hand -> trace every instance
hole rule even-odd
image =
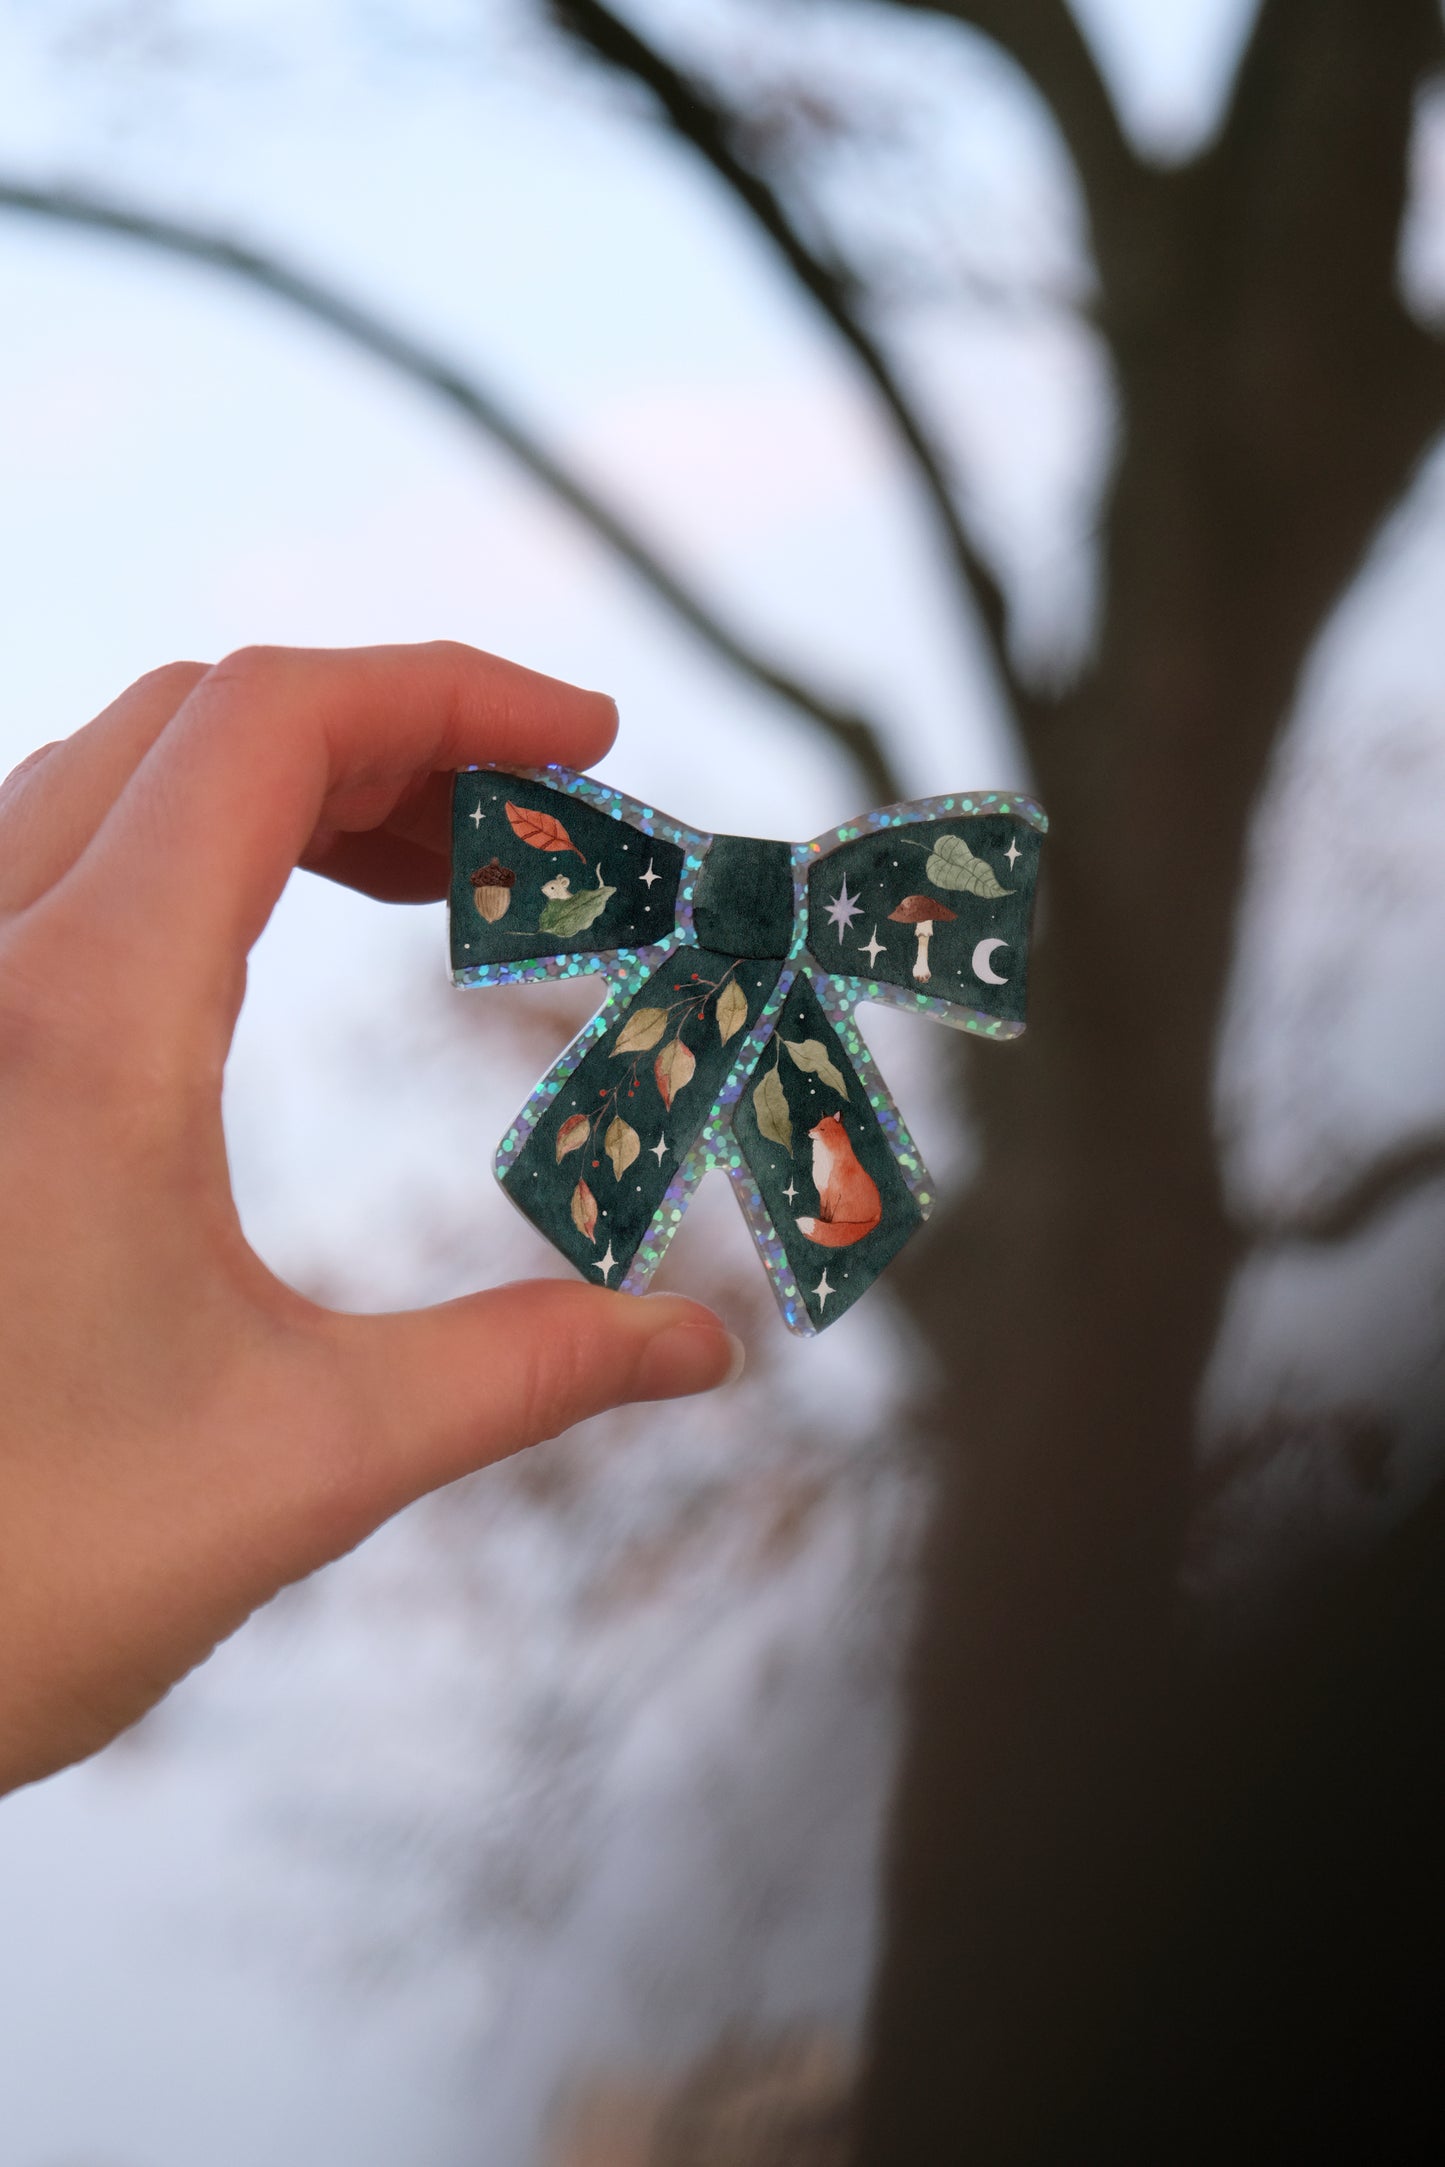
[[[181,663],[143,678],[84,730],[32,757],[0,789],[0,1790],[40,1777],[105,1745],[279,1588],[339,1555],[415,1497],[609,1406],[706,1390],[733,1375],[739,1351],[711,1312],[678,1297],[644,1299],[554,1280],[510,1285],[430,1310],[354,1318],[313,1305],[277,1280],[246,1244],[231,1197],[220,1113],[221,1076],[244,987],[246,956],[297,863],[394,901],[445,893],[451,770],[478,761],[587,764],[604,753],[616,729],[613,703],[468,649],[445,645],[333,653],[248,649],[211,668]]]

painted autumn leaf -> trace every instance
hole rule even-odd
[[[638,1158],[641,1146],[638,1132],[618,1114],[612,1121],[605,1132],[604,1147],[613,1167],[615,1177],[619,1181],[627,1168]]]
[[[998,899],[1013,892],[1002,887],[988,863],[972,852],[962,838],[954,833],[946,833],[935,840],[926,865],[926,878],[936,886],[948,890],[963,890],[981,898]]]
[[[799,1070],[814,1074],[838,1094],[846,1099],[848,1092],[846,1080],[829,1056],[825,1045],[815,1038],[789,1042],[786,1038],[783,1042]]]
[[[560,1126],[556,1141],[556,1157],[558,1164],[567,1155],[583,1146],[590,1130],[590,1120],[587,1115],[578,1113],[570,1117]]]
[[[792,1134],[790,1113],[785,1092],[776,1065],[770,1068],[754,1088],[753,1105],[761,1134],[790,1153],[792,1148]]]
[[[748,1005],[746,996],[736,979],[729,979],[717,995],[716,1014],[721,1043],[726,1044],[746,1022]]]
[[[613,1049],[613,1056],[621,1056],[648,1051],[658,1044],[667,1026],[668,1017],[665,1008],[645,1007],[633,1011],[624,1024]]]
[[[598,1206],[594,1196],[584,1179],[579,1179],[574,1189],[570,1202],[570,1212],[574,1224],[582,1235],[590,1242],[595,1242],[595,1233],[598,1216]]]
[[[692,1079],[696,1065],[695,1056],[680,1038],[675,1038],[661,1048],[654,1061],[654,1075],[666,1108],[670,1111],[675,1097]]]
[[[506,816],[514,832],[520,840],[535,849],[556,853],[569,852],[584,857],[559,819],[548,813],[518,806],[509,801],[504,806]]]
[[[599,878],[598,885],[574,895],[551,898],[545,902],[539,915],[538,931],[560,938],[569,938],[587,929],[600,914],[616,890],[601,883]]]

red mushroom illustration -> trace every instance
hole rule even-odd
[[[911,976],[922,984],[928,982],[931,976],[928,963],[928,947],[935,923],[956,920],[956,914],[944,904],[927,896],[916,894],[905,898],[889,915],[891,921],[914,926],[917,932],[917,950]]]

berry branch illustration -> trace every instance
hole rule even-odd
[[[748,999],[734,975],[741,959],[735,959],[718,979],[705,979],[696,971],[672,988],[683,997],[665,1005],[636,1008],[623,1023],[611,1056],[629,1064],[617,1084],[599,1089],[597,1108],[572,1114],[559,1127],[555,1148],[556,1163],[584,1148],[593,1153],[591,1171],[600,1170],[602,1152],[610,1159],[617,1184],[642,1151],[640,1135],[622,1110],[646,1083],[645,1057],[652,1054],[651,1076],[667,1114],[695,1074],[697,1057],[683,1036],[688,1027],[705,1024],[711,1006],[722,1046],[747,1023]],[[584,1238],[595,1245],[599,1206],[584,1176],[577,1181],[569,1204],[572,1221]],[[653,1151],[661,1167],[666,1141],[662,1133]]]

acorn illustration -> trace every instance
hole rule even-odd
[[[473,897],[478,914],[489,923],[495,923],[505,915],[510,906],[512,891],[516,877],[515,872],[494,858],[472,875]]]

